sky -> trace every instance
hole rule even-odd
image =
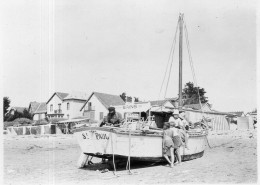
[[[28,107],[31,101],[46,102],[54,92],[85,92],[89,94],[94,91],[118,95],[124,92],[128,95],[137,97],[144,101],[175,97],[178,93],[178,44],[174,54],[172,71],[167,92],[165,97],[165,83],[163,87],[163,91],[159,94],[166,68],[177,24],[179,13],[183,13],[188,32],[190,47],[198,86],[204,88],[209,101],[213,109],[221,111],[251,111],[257,106],[256,81],[256,1],[232,0],[140,0],[87,0],[48,0],[10,0],[4,6],[3,12],[5,16],[4,23],[2,28],[3,44],[2,64],[3,94],[11,99],[11,106],[23,106]],[[184,39],[183,52],[183,84],[193,80],[186,45]]]

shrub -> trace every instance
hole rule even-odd
[[[8,127],[15,126],[19,126],[19,123],[15,121],[10,121],[12,122],[4,122],[4,130],[8,129],[6,128]]]
[[[20,126],[21,125],[23,126],[27,125],[30,125],[34,122],[32,120],[25,118],[18,118],[14,120],[14,122],[18,122]]]
[[[53,124],[54,124],[60,121],[66,120],[68,119],[62,118],[50,118],[49,121]]]
[[[33,123],[33,125],[45,125],[49,123],[49,122],[44,119],[40,119],[42,120],[38,120]]]

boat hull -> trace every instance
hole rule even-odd
[[[163,155],[162,146],[163,140],[161,134],[156,133],[150,134],[139,132],[130,131],[126,132],[123,132],[117,129],[112,129],[108,127],[84,127],[86,128],[75,129],[74,134],[77,139],[83,153],[93,156],[103,158],[112,158],[113,155],[116,158],[126,158],[130,156],[132,160],[153,161],[157,161],[164,160]],[[206,142],[205,141],[205,135],[197,135],[195,136],[190,136],[188,140],[188,149],[181,146],[180,150],[181,154],[183,160],[189,160],[197,158],[202,157],[204,152]]]

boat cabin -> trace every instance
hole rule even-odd
[[[163,128],[163,124],[169,120],[171,113],[173,110],[173,108],[169,108],[162,106],[152,106],[150,102],[139,102],[137,103],[131,103],[120,106],[114,106],[117,112],[121,113],[124,119],[128,121],[139,121],[146,122],[153,126],[154,127],[159,128]]]

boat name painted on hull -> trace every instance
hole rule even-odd
[[[97,140],[103,140],[101,139],[105,140],[109,140],[109,136],[105,133],[100,133],[96,132],[94,133],[95,135]],[[83,139],[91,139],[88,134],[87,132],[83,133],[82,134]]]

